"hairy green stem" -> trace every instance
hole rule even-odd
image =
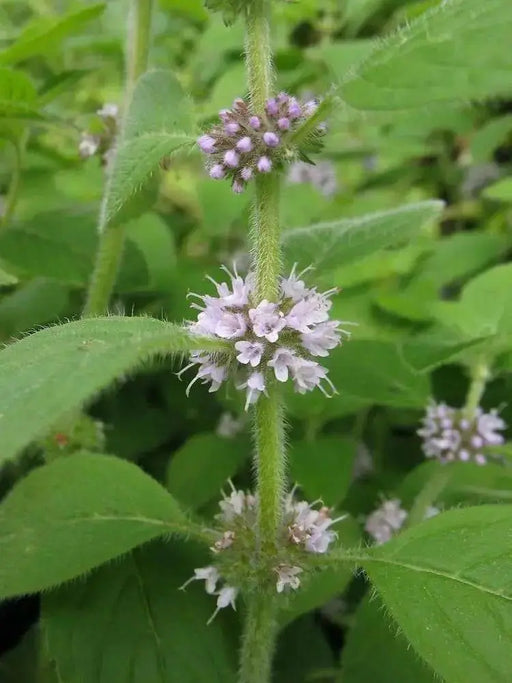
[[[280,395],[275,382],[269,376],[266,380],[266,395],[261,395],[254,409],[258,503],[258,521],[259,543],[256,551],[263,575],[272,565],[282,516],[285,473],[284,442],[284,421]],[[279,213],[279,176],[273,172],[259,175],[256,181],[256,195],[254,205],[252,232],[254,269],[256,278],[256,300],[276,301],[278,297],[281,262]],[[255,594],[249,596],[242,640],[240,679],[241,683],[268,683],[271,677],[271,666],[277,630],[275,593],[261,585]],[[270,43],[270,0],[248,0],[246,4],[246,57],[251,105],[256,114],[263,113],[266,101],[271,94],[273,81],[272,53]]]
[[[469,417],[472,417],[479,405],[485,390],[486,385],[490,377],[490,370],[488,364],[484,359],[481,359],[476,362],[471,371],[471,382],[468,391],[464,410]]]
[[[247,611],[245,619],[246,627],[243,637],[240,666],[240,683],[268,683],[271,678],[271,669],[277,631],[275,597],[264,592],[249,597],[247,604]]]
[[[100,217],[100,234],[94,269],[88,291],[87,298],[83,313],[83,317],[92,317],[100,315],[106,312],[115,284],[122,257],[125,239],[125,229],[124,225],[104,224],[103,217]],[[130,96],[137,80],[147,69],[151,30],[151,23],[153,0],[132,0],[128,21],[126,56],[126,72],[125,95],[126,99]]]

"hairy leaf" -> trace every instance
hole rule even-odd
[[[408,639],[420,654],[447,683],[492,681],[506,683],[510,678],[512,655],[507,634],[512,631],[512,589],[510,579],[512,568],[512,505],[490,505],[449,511],[411,528],[393,540],[372,550],[369,558],[362,563],[382,598]]]
[[[287,262],[291,264],[297,262],[302,268],[310,264],[322,270],[336,267],[364,257],[378,250],[398,245],[406,241],[419,231],[426,222],[437,219],[445,205],[440,201],[433,200],[411,204],[394,209],[366,215],[360,217],[343,219],[285,231],[283,235],[283,248]]]
[[[378,47],[340,89],[341,97],[354,108],[362,110],[394,110],[428,106],[437,102],[476,99],[508,93],[512,84],[512,54],[502,46],[507,44],[512,26],[512,4],[507,0],[446,0],[392,35]]]
[[[170,494],[136,466],[114,457],[87,453],[81,453],[57,460],[50,464],[36,469],[18,483],[3,502],[0,511],[0,544],[2,559],[0,570],[0,598],[40,591],[73,578],[157,536],[174,533],[188,534],[187,520]]]
[[[14,43],[0,53],[0,65],[14,64],[27,59],[35,55],[39,56],[43,53],[54,49],[58,42],[69,35],[82,29],[83,24],[99,16],[104,11],[105,3],[95,3],[89,7],[68,13],[60,17],[54,18],[39,18],[25,29]]]
[[[214,350],[222,350],[222,346],[215,342],[193,337],[182,327],[150,318],[133,318],[113,316],[72,322],[37,332],[0,351],[0,462],[11,458],[34,439],[43,435],[63,415],[79,407],[116,379],[140,366],[142,362],[159,355],[178,354],[194,349],[210,347]]]
[[[103,226],[111,221],[134,194],[142,188],[152,173],[158,170],[160,162],[166,157],[193,144],[195,138],[189,134],[193,127],[192,104],[171,72],[158,70],[148,72],[141,77],[134,90],[124,118],[113,164],[109,176],[103,200],[101,222]]]

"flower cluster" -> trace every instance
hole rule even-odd
[[[101,154],[102,164],[106,167],[110,163],[113,153],[113,146],[118,127],[119,109],[117,105],[112,103],[106,103],[96,113],[100,120],[102,127],[95,132],[87,131],[82,133],[78,148],[79,153],[82,160],[88,158],[97,154]]]
[[[390,499],[383,502],[379,508],[378,508],[367,517],[365,525],[366,532],[372,537],[376,544],[380,545],[390,540],[403,526],[408,516],[408,512],[401,507],[401,501],[398,499]],[[431,506],[427,509],[424,519],[427,519],[436,515],[440,512],[437,507]]]
[[[435,458],[444,463],[456,461],[472,461],[483,466],[487,461],[487,457],[482,451],[485,447],[504,444],[504,437],[498,432],[506,428],[506,424],[498,415],[497,410],[492,410],[487,414],[479,407],[472,415],[468,415],[464,410],[451,407],[443,403],[437,404],[432,402],[428,407],[418,434],[423,440],[423,450],[426,458]]]
[[[312,505],[304,501],[294,501],[291,493],[286,503],[285,514],[289,541],[293,544],[302,547],[306,552],[325,554],[331,543],[337,537],[336,533],[329,528],[346,517],[344,516],[334,519],[331,518],[329,508],[323,506],[319,509],[315,509]]]
[[[275,97],[267,100],[264,112],[253,112],[247,102],[240,98],[235,99],[232,108],[220,111],[219,116],[221,123],[214,126],[197,140],[200,149],[207,155],[207,169],[211,178],[216,179],[230,178],[234,192],[239,193],[243,192],[247,184],[257,173],[269,173],[274,166],[293,155],[289,148],[291,134],[316,111],[318,104],[315,99],[302,104],[295,98],[283,92]],[[316,131],[318,135],[322,135],[325,125],[320,123]]]
[[[290,166],[287,177],[287,181],[292,184],[310,184],[317,189],[326,197],[332,197],[338,190],[338,184],[335,167],[330,161],[325,161],[314,164],[310,164],[303,161],[296,161]]]
[[[235,609],[235,601],[240,589],[239,582],[244,580],[247,570],[247,554],[252,552],[257,532],[257,496],[237,489],[232,484],[229,495],[224,494],[219,504],[220,512],[216,517],[218,536],[211,548],[215,561],[211,565],[195,569],[194,574],[182,587],[183,589],[193,581],[204,580],[206,593],[217,596],[217,604],[212,620],[219,610],[230,605]],[[278,593],[299,589],[301,582],[299,575],[305,570],[300,565],[300,553],[322,554],[327,552],[337,534],[330,528],[344,517],[333,519],[328,508],[324,507],[317,509],[310,502],[293,500],[293,490],[286,500],[281,533],[283,554],[268,568],[269,574],[275,582],[275,588]],[[238,573],[233,573],[233,566],[237,561],[237,553],[244,555],[244,564],[239,566]]]
[[[297,392],[304,393],[317,387],[327,395],[335,390],[327,375],[327,370],[313,358],[328,356],[330,350],[341,344],[341,336],[349,333],[340,328],[340,321],[329,321],[330,298],[337,290],[320,293],[314,288],[308,288],[293,268],[289,277],[281,278],[279,300],[275,302],[263,300],[256,304],[254,300],[254,279],[251,273],[245,279],[226,270],[231,279],[231,284],[214,282],[218,296],[196,295],[202,303],[193,305],[199,312],[197,321],[189,324],[190,331],[195,334],[232,341],[236,355],[235,372],[238,378],[237,389],[246,389],[246,410],[266,389],[266,374],[272,371],[279,383],[291,379]],[[204,352],[192,352],[190,363],[178,375],[197,365],[197,374],[187,388],[187,393],[197,380],[210,384],[210,392],[216,392],[229,375],[228,366],[214,355]]]

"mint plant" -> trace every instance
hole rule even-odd
[[[505,682],[510,678],[512,484],[509,400],[512,368],[510,115],[512,6],[505,0],[449,0],[425,3],[354,2],[263,0],[97,2],[63,14],[19,0],[0,12],[6,23],[5,47],[0,53],[0,122],[3,208],[0,235],[0,509],[0,600],[40,595],[40,620],[0,665],[7,681],[158,683],[215,681],[249,683],[325,680],[347,683],[391,680]],[[101,65],[118,46],[122,19],[125,81],[116,91]],[[18,24],[32,18],[18,36]]]

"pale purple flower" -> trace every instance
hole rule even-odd
[[[253,146],[251,138],[247,136],[245,136],[238,141],[236,147],[240,152],[245,153],[249,152],[251,151]]]
[[[260,157],[257,163],[257,168],[259,172],[264,173],[270,172],[272,168],[272,162],[267,156],[264,156]]]
[[[253,372],[248,378],[246,382],[242,384],[239,388],[247,388],[245,410],[247,410],[250,405],[256,403],[261,393],[264,393],[266,388],[263,373],[259,372]]]
[[[97,115],[104,119],[117,119],[119,112],[119,108],[117,104],[113,103],[105,103],[101,108],[96,111]]]
[[[247,324],[244,315],[237,313],[225,312],[221,314],[220,318],[215,327],[215,334],[219,337],[226,339],[232,339],[242,337],[247,328]]]
[[[307,332],[301,334],[300,338],[303,345],[313,356],[325,357],[329,355],[329,351],[339,345],[341,337],[338,329],[339,321],[328,321],[319,324],[315,327]]]
[[[276,116],[279,112],[279,107],[277,102],[274,98],[270,98],[272,99],[267,100],[266,106],[266,110],[269,115],[272,116]]]
[[[78,150],[81,158],[84,159],[88,158],[94,155],[98,151],[100,144],[100,137],[87,133],[83,133],[78,147]]]
[[[422,446],[425,456],[429,458],[435,458],[444,463],[456,461],[473,461],[479,464],[487,463],[487,456],[481,451],[490,446],[502,445],[505,440],[500,432],[506,428],[506,424],[498,415],[496,409],[486,414],[479,406],[472,414],[468,414],[465,410],[431,402],[422,421],[422,425],[418,432],[423,441]]]
[[[260,302],[256,308],[249,309],[249,317],[251,321],[255,336],[266,338],[269,342],[277,342],[279,333],[286,325],[286,321],[283,314],[279,309],[278,305],[270,302],[264,299]]]
[[[293,368],[295,363],[296,363],[297,357],[296,353],[292,350],[282,347],[276,350],[270,361],[268,361],[268,366],[272,367],[277,380],[281,382],[287,381],[289,376],[289,370]]]
[[[239,180],[235,179],[232,184],[232,189],[235,194],[240,194],[244,192],[245,188],[245,184]]]
[[[285,117],[281,117],[278,121],[278,126],[280,130],[285,131],[289,130],[291,123],[289,118]]]
[[[240,129],[240,127],[238,123],[234,122],[230,122],[225,125],[225,131],[229,136],[236,134]]]
[[[198,138],[197,142],[202,151],[207,154],[212,154],[215,150],[216,140],[209,135],[205,134]]]
[[[312,115],[316,112],[318,108],[318,104],[316,100],[311,100],[307,102],[306,102],[303,107],[303,114],[307,117],[311,116]]]
[[[407,511],[402,509],[400,499],[391,499],[383,502],[379,508],[378,508],[368,516],[365,525],[365,530],[374,540],[378,544],[382,544],[390,540],[393,535],[401,529],[408,515]]]
[[[255,130],[259,130],[261,126],[261,122],[258,116],[251,116],[249,119],[249,126]]]
[[[317,387],[326,395],[329,395],[322,385],[322,381],[325,380],[332,393],[337,393],[334,386],[327,376],[327,370],[314,361],[301,358],[297,358],[293,366],[292,372],[292,376],[295,388],[297,392],[303,394]]]
[[[180,590],[184,590],[191,582],[198,580],[205,580],[205,589],[208,594],[214,594],[216,589],[216,585],[220,578],[218,570],[213,566],[206,566],[208,567],[198,568],[194,570],[194,576],[187,580],[180,588]]]
[[[225,172],[224,167],[220,164],[215,164],[210,170],[209,174],[212,179],[223,179],[225,176]]]
[[[241,170],[240,174],[243,180],[247,182],[251,179],[253,174],[253,170],[249,167],[245,167]]]
[[[297,590],[300,585],[300,580],[298,576],[303,571],[300,567],[281,564],[275,570],[278,576],[276,584],[276,589],[278,593],[282,593],[287,586],[292,590]]]
[[[228,548],[232,546],[236,536],[235,532],[231,530],[226,530],[223,534],[221,538],[217,540],[211,548],[209,549],[213,552],[217,554]]]
[[[289,276],[281,278],[280,287],[281,295],[285,298],[289,298],[295,303],[305,298],[314,291],[308,288],[307,288],[303,280],[300,279],[301,275],[308,269],[297,275],[295,274],[296,264],[295,264]]]
[[[234,168],[238,166],[239,161],[239,157],[235,150],[231,149],[226,151],[223,158],[224,164],[230,168]]]
[[[323,294],[313,292],[303,299],[298,301],[292,308],[286,317],[286,325],[291,328],[303,333],[308,333],[314,325],[328,321],[330,307],[333,305],[328,297],[330,292]]]
[[[253,367],[259,366],[264,350],[264,346],[261,342],[239,341],[235,343],[235,349],[239,352],[237,356],[237,360],[244,365],[249,364]]]
[[[278,135],[273,132],[269,131],[268,131],[263,134],[263,139],[265,143],[268,147],[276,147],[280,144],[280,139]]]
[[[289,116],[293,119],[299,119],[302,115],[302,109],[296,98],[291,97],[289,101],[288,108],[288,112]]]
[[[327,552],[329,546],[338,535],[330,529],[332,525],[344,519],[346,515],[332,520],[328,507],[322,507],[318,510],[305,501],[294,502],[292,497],[293,491],[286,504],[286,513],[288,521],[288,529],[289,539],[293,544],[302,546],[307,552],[321,554]]]

